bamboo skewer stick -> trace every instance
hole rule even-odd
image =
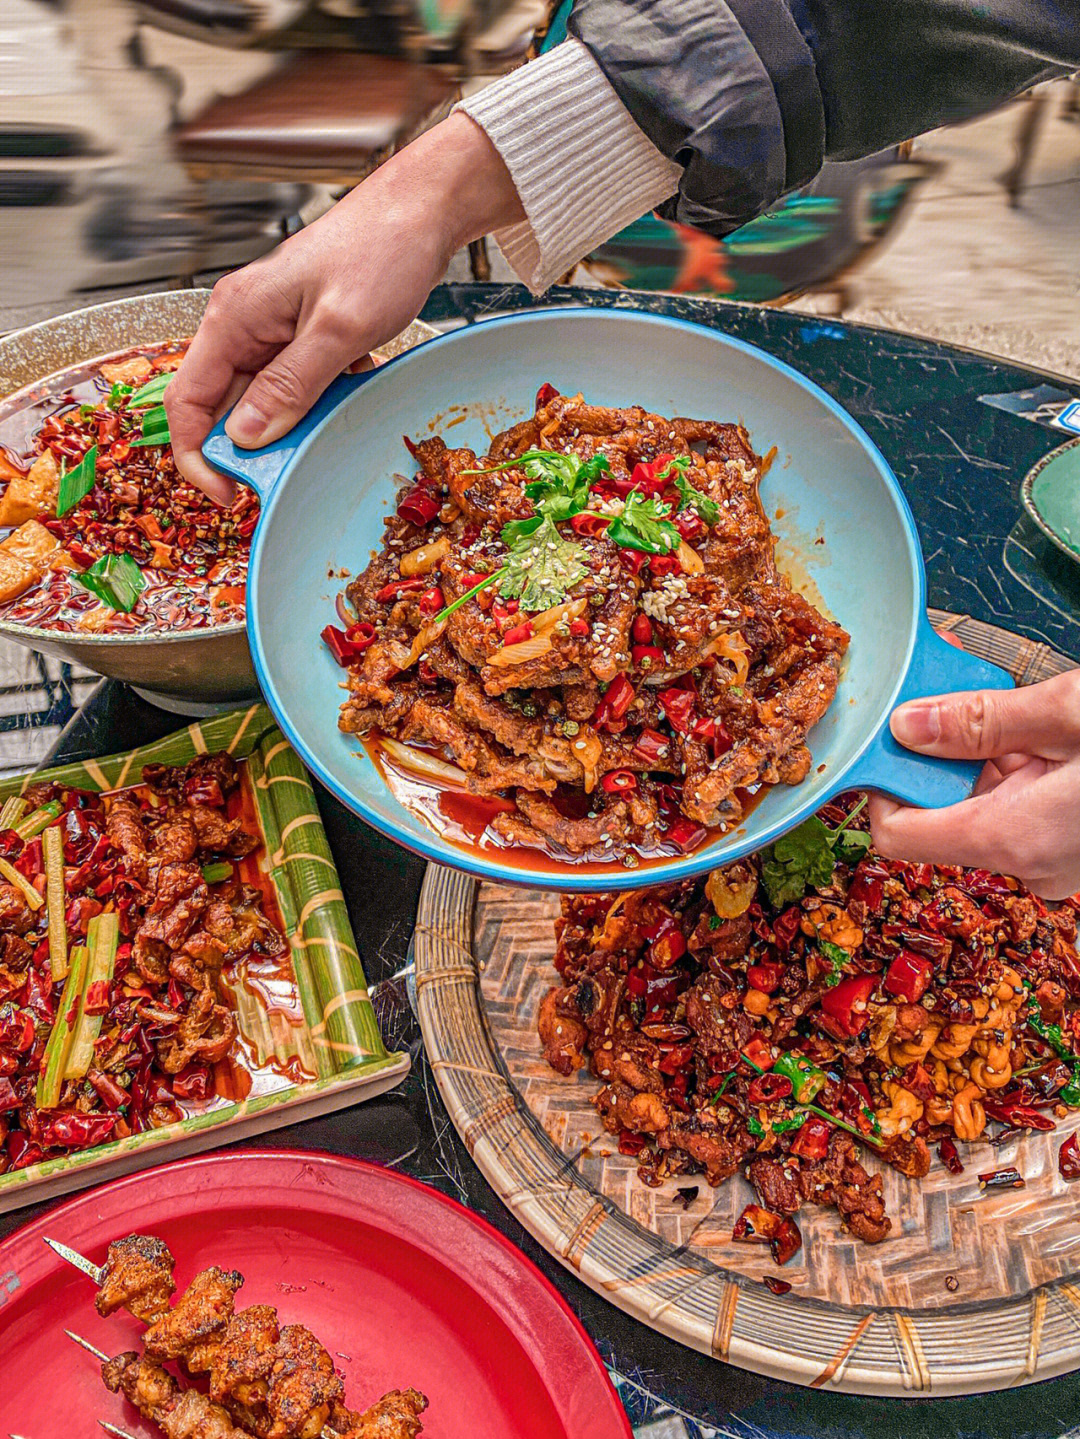
[[[46,1236],[44,1241],[57,1255],[76,1268],[94,1281],[95,1285],[100,1286],[103,1281],[105,1272],[104,1266],[97,1266],[76,1251]]]

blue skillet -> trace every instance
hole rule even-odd
[[[493,319],[424,343],[369,374],[339,378],[297,429],[263,451],[239,451],[217,426],[203,450],[212,465],[258,491],[263,508],[251,555],[247,625],[256,671],[268,704],[309,768],[343,803],[383,833],[417,853],[487,879],[576,891],[630,888],[688,877],[767,845],[842,790],[871,788],[927,808],[955,804],[970,793],[977,766],[921,757],[902,750],[890,736],[887,717],[899,702],[913,697],[1013,683],[1003,670],[940,641],[926,621],[926,578],[913,517],[891,468],[861,428],[820,388],[761,350],[689,322],[623,310],[552,309]],[[395,797],[356,739],[337,730],[342,672],[317,637],[333,620],[342,569],[356,575],[381,542],[382,522],[395,498],[391,475],[413,469],[400,439],[443,429],[450,444],[486,449],[488,435],[530,412],[534,394],[543,381],[602,405],[640,404],[656,413],[742,420],[760,453],[778,445],[778,456],[763,482],[762,496],[779,538],[780,568],[843,623],[853,636],[837,699],[809,737],[815,765],[804,784],[774,787],[738,828],[696,852],[641,867],[536,864],[528,852],[456,846]]]

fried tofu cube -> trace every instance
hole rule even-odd
[[[19,558],[34,567],[39,573],[43,572],[53,552],[59,548],[59,541],[42,525],[35,520],[29,520],[21,525],[0,544],[0,549]]]
[[[55,512],[60,475],[57,463],[51,452],[47,451],[38,458],[26,473],[19,472],[11,479],[0,501],[0,527],[19,525],[25,521]]]
[[[39,577],[39,572],[34,566],[18,556],[6,551],[0,545],[0,602],[5,602],[15,598],[31,587]]]
[[[108,384],[134,384],[149,379],[153,368],[150,360],[144,356],[133,356],[124,360],[102,364],[99,372]]]

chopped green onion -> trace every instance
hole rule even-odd
[[[470,599],[496,581],[501,579],[507,573],[508,565],[503,566],[464,593],[434,617],[433,625],[441,623],[462,606]]]
[[[736,1075],[734,1070],[725,1076],[723,1081],[711,1096],[710,1103],[715,1104],[723,1095]]]
[[[43,846],[46,880],[46,892],[48,907],[48,929],[50,973],[54,983],[64,979],[68,971],[67,936],[65,912],[66,906],[63,837],[59,827],[45,828],[43,836]]]
[[[21,892],[30,908],[35,911],[43,907],[45,901],[43,897],[29,881],[5,859],[0,858],[0,875]]]
[[[224,862],[215,862],[202,867],[202,875],[205,882],[209,884],[215,884],[230,878],[234,872],[231,864]]]
[[[100,914],[90,921],[87,932],[87,945],[89,954],[77,1028],[74,1033],[64,1069],[65,1078],[81,1079],[92,1065],[94,1053],[94,1045],[101,1032],[103,1017],[109,1006],[109,989],[112,982],[119,939],[119,917],[116,912]]]
[[[75,467],[75,468],[62,474],[59,481],[56,509],[56,517],[61,517],[73,508],[93,489],[96,482],[96,466],[98,454],[98,446],[94,443]]]
[[[25,841],[32,839],[43,831],[59,817],[62,807],[59,801],[50,801],[32,812],[14,826],[19,836]]]
[[[112,554],[100,557],[83,573],[72,573],[72,579],[96,595],[107,605],[114,609],[129,613],[133,610],[141,593],[146,587],[146,580],[138,566],[128,553],[118,555]]]
[[[46,1048],[36,1090],[35,1101],[39,1109],[53,1108],[58,1104],[68,1055],[77,1022],[88,958],[88,950],[83,946],[75,946],[71,952],[71,962],[59,1007]]]
[[[779,1055],[773,1067],[773,1072],[788,1079],[792,1083],[793,1097],[798,1104],[809,1104],[827,1083],[827,1075],[804,1056],[795,1052],[786,1052]]]
[[[19,796],[11,796],[5,802],[0,812],[0,830],[15,828],[27,808],[27,802]]]
[[[129,408],[135,408],[160,404],[165,390],[174,377],[175,371],[160,372],[140,388],[132,393],[128,401]]]
[[[170,433],[167,414],[163,406],[158,406],[147,411],[143,418],[141,436],[131,442],[133,447],[161,446],[170,443]]]

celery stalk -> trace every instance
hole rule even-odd
[[[0,830],[14,828],[26,810],[27,806],[26,801],[16,796],[11,796],[5,801],[0,813]]]
[[[84,946],[75,946],[71,952],[71,962],[57,1014],[47,1045],[36,1089],[35,1102],[40,1110],[54,1107],[58,1104],[64,1079],[66,1063],[78,1017],[89,953]]]
[[[14,826],[16,831],[23,840],[27,841],[33,838],[43,831],[59,817],[62,807],[59,801],[51,801],[32,812]]]
[[[46,895],[48,907],[48,927],[50,972],[54,983],[64,979],[68,971],[67,938],[65,911],[66,903],[63,839],[60,829],[54,827],[45,829],[43,835],[43,846],[46,880]]]
[[[87,944],[89,955],[78,1024],[67,1058],[64,1071],[65,1079],[82,1078],[91,1066],[94,1054],[94,1045],[101,1032],[104,1013],[108,1006],[108,991],[112,981],[119,938],[119,916],[114,912],[100,914],[90,921],[87,934]]]
[[[38,910],[44,905],[45,901],[43,897],[31,883],[7,860],[0,858],[0,875],[11,884],[20,890],[31,910]]]

